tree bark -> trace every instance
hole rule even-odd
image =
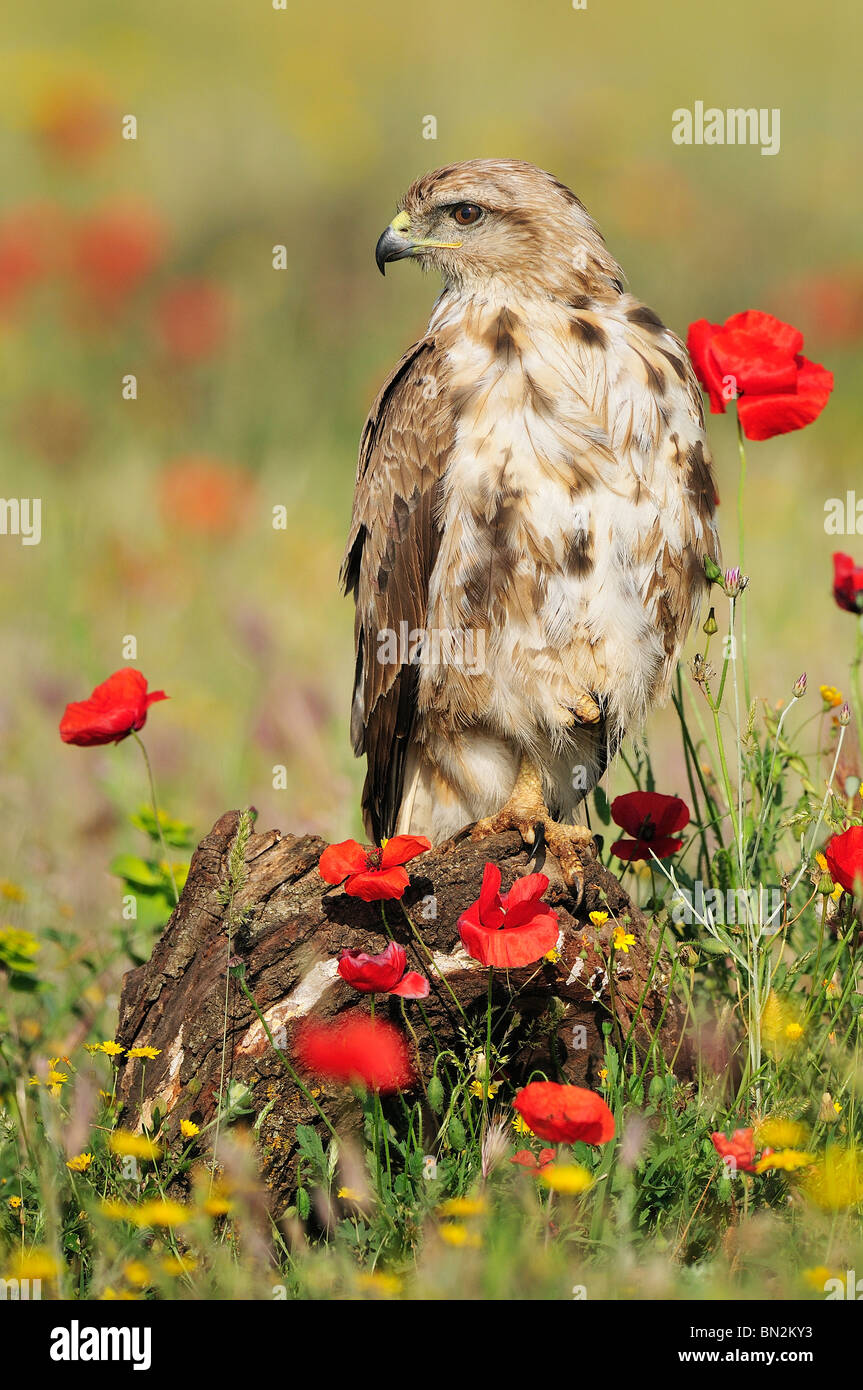
[[[421,1099],[437,1050],[449,1048],[465,1056],[464,1023],[453,994],[484,1044],[488,972],[465,955],[458,938],[457,918],[479,895],[484,865],[489,859],[500,865],[504,890],[531,865],[519,836],[511,832],[476,844],[463,834],[408,864],[411,881],[402,902],[367,903],[323,882],[316,867],[325,842],[271,831],[249,835],[242,857],[235,852],[241,813],[226,812],[196,850],[179,904],[148,962],[125,976],[117,1040],[125,1047],[159,1048],[154,1060],[126,1059],[117,1080],[125,1127],[161,1125],[162,1139],[180,1145],[179,1123],[186,1118],[204,1129],[216,1116],[218,1097],[234,1082],[248,1089],[248,1107],[254,1112],[262,1168],[278,1216],[291,1200],[296,1186],[296,1124],[316,1125],[326,1141],[325,1123],[301,1093],[235,976],[238,966],[278,1048],[290,1058],[292,1031],[303,1018],[331,1019],[352,1010],[369,1011],[369,997],[355,991],[335,973],[339,954],[345,946],[375,953],[387,946],[388,933],[406,947],[409,966],[428,976],[432,990],[426,1001],[404,1003],[420,1079],[413,1099]],[[534,1073],[600,1090],[607,1044],[630,1060],[635,1053],[650,1076],[659,1051],[680,1076],[689,1072],[688,1048],[680,1045],[684,1011],[669,988],[670,960],[651,925],[614,877],[597,862],[588,865],[580,904],[571,895],[550,857],[541,867],[552,880],[545,899],[557,910],[561,932],[558,960],[494,974],[493,1009],[509,1005],[514,1023],[503,1049],[507,1062],[494,1079],[518,1087]],[[357,1124],[358,1106],[351,1090],[323,1085],[317,1101],[337,1131],[350,1131]],[[404,1027],[400,999],[378,995],[375,1013]],[[612,956],[610,942],[615,922],[623,923],[636,942]],[[427,1141],[434,1152],[437,1121],[427,1108]],[[598,927],[590,921],[590,912],[608,912],[608,920]]]

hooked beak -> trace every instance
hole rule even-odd
[[[414,244],[405,233],[409,227],[409,218],[403,213],[397,216],[381,235],[376,245],[375,252],[375,259],[379,270],[384,276],[386,263],[392,261],[404,258],[411,255]]]
[[[461,246],[461,242],[444,242],[427,239],[411,239],[410,234],[410,216],[402,210],[393,220],[379,238],[375,250],[375,259],[379,270],[384,276],[386,263],[412,256],[418,251],[426,247],[457,248]]]

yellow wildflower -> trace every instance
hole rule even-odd
[[[215,1194],[207,1198],[202,1204],[202,1210],[207,1214],[211,1216],[217,1216],[229,1214],[233,1209],[233,1202],[226,1198]]]
[[[6,1271],[6,1276],[20,1279],[43,1280],[53,1279],[59,1273],[59,1266],[53,1255],[47,1249],[35,1247],[28,1252],[19,1253]]]
[[[0,896],[9,901],[17,903],[22,903],[26,901],[27,895],[24,889],[12,881],[7,879],[0,879]]]
[[[140,1296],[129,1290],[115,1291],[112,1286],[107,1286],[100,1296],[100,1301],[138,1301]]]
[[[533,1132],[524,1120],[522,1116],[518,1113],[511,1122],[512,1126],[518,1134],[532,1134]]]
[[[59,1071],[51,1070],[48,1075],[48,1083],[53,1086],[59,1087],[68,1082],[68,1074]]]
[[[482,1099],[484,1090],[483,1083],[479,1080],[475,1080],[470,1083],[470,1090],[475,1097]],[[493,1098],[500,1087],[500,1083],[493,1082],[488,1085],[487,1092],[489,1098]]]
[[[178,1202],[165,1199],[151,1199],[131,1208],[132,1215],[128,1219],[138,1226],[164,1226],[168,1227],[184,1223],[189,1219],[189,1211]]]
[[[141,1058],[151,1060],[155,1059],[161,1053],[161,1049],[146,1046],[144,1047],[137,1047],[130,1049],[126,1055],[130,1058]]]
[[[83,1152],[67,1160],[66,1165],[72,1172],[86,1172],[93,1160],[93,1154],[90,1152]]]
[[[178,1277],[184,1274],[193,1272],[197,1265],[197,1260],[189,1254],[181,1256],[167,1256],[161,1260],[161,1268],[166,1274],[172,1277]]]
[[[366,1199],[364,1194],[348,1186],[344,1186],[338,1189],[337,1194],[337,1198],[357,1203],[363,1203]]]
[[[560,954],[556,947],[545,953],[543,959],[549,963],[554,964],[558,963],[561,959]]]
[[[140,1288],[144,1288],[150,1285],[152,1281],[150,1275],[147,1265],[143,1261],[137,1260],[132,1260],[125,1265],[123,1270],[124,1276],[128,1282]]]
[[[771,1170],[779,1170],[792,1172],[802,1167],[808,1167],[816,1162],[815,1154],[789,1149],[784,1150],[775,1152],[761,1158],[755,1165],[756,1172],[760,1173]]]
[[[844,696],[837,688],[830,685],[820,685],[819,692],[824,703],[825,708],[836,708],[840,706],[844,703]]]
[[[125,1050],[121,1045],[111,1040],[105,1040],[99,1046],[99,1050],[109,1056],[113,1056],[122,1055]]]
[[[109,1137],[109,1145],[114,1154],[120,1156],[129,1156],[150,1161],[156,1161],[161,1157],[162,1151],[161,1146],[155,1141],[144,1135],[134,1134],[121,1130],[115,1130]]]
[[[780,998],[775,991],[771,990],[761,1015],[761,1023],[762,1037],[767,1051],[775,1058],[780,1058],[790,1052],[803,1035],[803,1027],[792,1004],[786,999]]]
[[[481,1247],[482,1243],[481,1237],[462,1223],[456,1222],[446,1222],[438,1228],[441,1238],[448,1244],[458,1248],[469,1247],[476,1248]]]
[[[16,1209],[22,1207],[22,1198],[19,1196],[14,1196],[8,1199],[9,1208]]]
[[[807,1285],[819,1293],[824,1293],[827,1281],[831,1278],[836,1276],[835,1272],[824,1266],[817,1266],[802,1271],[802,1278]]]
[[[803,1144],[807,1135],[807,1127],[798,1122],[784,1117],[769,1116],[755,1129],[756,1148],[760,1149],[768,1146],[775,1149],[796,1148]]]
[[[198,1135],[200,1131],[199,1126],[188,1120],[183,1119],[180,1123],[181,1134],[188,1139],[192,1138]]]
[[[487,1209],[487,1204],[485,1199],[481,1197],[470,1197],[462,1196],[448,1199],[436,1209],[439,1217],[469,1217],[483,1214]]]
[[[863,1166],[858,1152],[833,1145],[827,1148],[822,1160],[812,1166],[801,1182],[803,1190],[810,1201],[823,1210],[837,1210],[857,1205],[863,1200]]]
[[[359,1274],[357,1278],[357,1286],[383,1295],[387,1297],[395,1297],[399,1295],[402,1289],[402,1280],[397,1276],[384,1271],[375,1271]]]
[[[604,925],[607,921],[609,916],[608,912],[597,910],[591,912],[589,915],[589,919],[594,926],[598,928]]]
[[[612,943],[615,950],[619,950],[628,953],[630,946],[635,944],[636,939],[634,934],[627,933],[624,926],[617,924],[614,929]]]
[[[567,1195],[578,1195],[588,1190],[593,1184],[593,1179],[589,1171],[577,1164],[556,1164],[552,1163],[542,1169],[539,1175],[540,1181],[556,1192]]]

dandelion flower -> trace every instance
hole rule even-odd
[[[588,1190],[593,1184],[593,1179],[588,1170],[578,1164],[550,1164],[543,1169],[539,1175],[540,1180],[553,1191],[566,1195],[578,1195]]]
[[[66,1165],[72,1172],[86,1172],[93,1160],[93,1154],[90,1152],[83,1152],[67,1160]]]
[[[439,1234],[446,1243],[457,1248],[463,1248],[467,1247],[478,1248],[482,1246],[482,1240],[478,1233],[471,1230],[461,1222],[446,1222],[439,1227]]]

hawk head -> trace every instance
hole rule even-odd
[[[575,293],[616,294],[622,291],[622,272],[606,248],[600,232],[577,196],[550,174],[524,161],[492,159],[474,160],[441,168],[418,179],[401,199],[398,213],[376,243],[376,261],[383,274],[387,262],[411,256],[425,269],[438,269],[448,284],[472,293],[512,285],[522,291],[565,296]]]

